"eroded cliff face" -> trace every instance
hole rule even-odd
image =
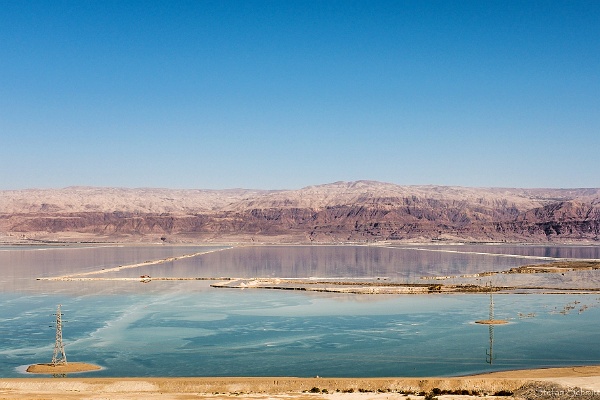
[[[49,240],[134,241],[142,240],[195,241],[328,242],[405,240],[409,241],[438,240],[539,242],[552,241],[598,241],[600,237],[600,189],[515,189],[424,186],[401,186],[379,182],[359,181],[328,184],[287,191],[232,190],[220,191],[149,189],[75,188],[52,190],[0,191],[0,232],[14,238]]]

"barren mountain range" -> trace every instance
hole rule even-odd
[[[549,242],[598,242],[600,238],[600,189],[525,189],[428,186],[404,186],[372,181],[357,181],[311,186],[296,190],[189,190],[74,187],[59,189],[0,191],[0,239],[5,242],[34,240],[51,241],[244,242],[284,242],[319,243],[397,241]]]

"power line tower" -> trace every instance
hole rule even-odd
[[[57,308],[55,326],[56,324],[56,336],[53,356],[51,364],[55,366],[58,365],[67,364],[67,360],[65,352],[64,345],[62,337],[62,318],[61,305],[59,304]]]
[[[494,357],[493,354],[494,330],[494,311],[493,292],[493,288],[491,282],[489,284],[490,295],[489,316],[489,350],[486,350],[486,362],[492,365]]]
[[[478,324],[488,325],[489,331],[489,349],[486,349],[486,363],[492,364],[495,358],[494,353],[494,329],[495,325],[500,325],[508,323],[508,321],[503,319],[497,320],[494,315],[494,305],[493,292],[497,290],[495,289],[491,282],[490,282],[484,286],[488,288],[490,296],[489,311],[489,319],[485,320],[474,321]]]

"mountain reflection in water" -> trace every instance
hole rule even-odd
[[[363,295],[310,293],[289,291],[223,290],[209,288],[210,281],[153,281],[145,285],[137,281],[40,281],[35,278],[106,270],[118,266],[220,249],[216,246],[157,246],[2,247],[0,254],[0,376],[21,376],[22,365],[50,361],[55,334],[48,326],[57,304],[62,304],[65,315],[64,338],[69,359],[101,365],[105,369],[81,376],[410,376],[456,375],[514,368],[596,364],[600,361],[600,349],[592,344],[600,340],[600,294],[539,295],[494,294],[494,317],[510,321],[495,330],[492,365],[485,361],[490,342],[487,327],[473,323],[489,315],[489,296],[485,294],[429,295]],[[546,262],[543,257],[599,258],[598,246],[442,246],[380,246],[303,246],[239,247],[159,264],[100,274],[104,277],[137,277],[141,276],[192,277],[384,278],[396,282],[419,282],[423,276],[444,276],[503,270],[527,264]],[[565,278],[574,284],[597,284],[598,271],[582,271]],[[494,285],[524,277],[491,276]],[[539,282],[551,282],[558,278],[549,274],[536,274]]]

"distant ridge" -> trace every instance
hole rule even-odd
[[[71,187],[60,189],[37,189],[0,191],[0,241],[72,241],[255,242],[291,242],[314,243],[393,241],[556,242],[598,242],[600,238],[600,188],[564,189],[480,188],[441,186],[404,186],[374,181],[354,181],[310,186],[295,190],[264,190],[242,189],[214,190],[188,190],[178,189]]]

